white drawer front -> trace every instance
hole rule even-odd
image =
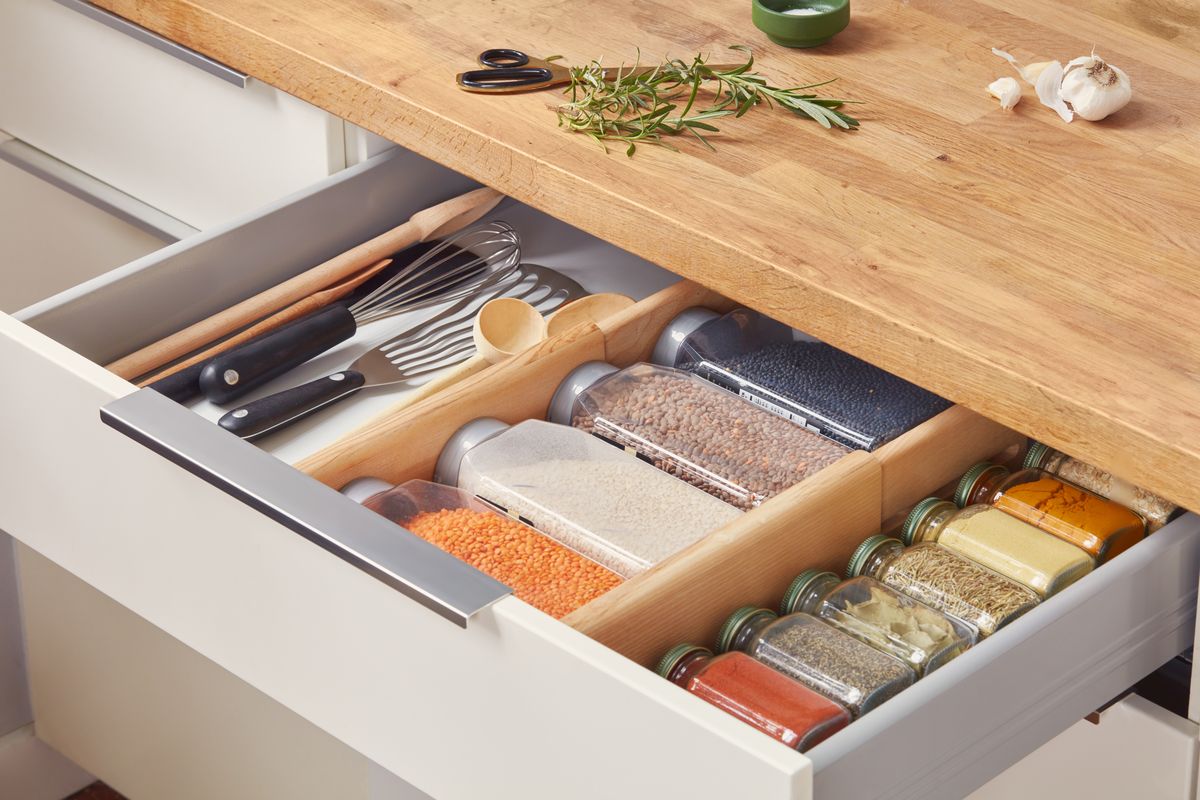
[[[394,590],[100,422],[99,408],[133,389],[78,354],[11,319],[0,321],[0,359],[23,379],[0,397],[7,457],[0,467],[0,527],[428,794],[441,798],[666,796],[784,798],[961,798],[1187,646],[1192,638],[1200,557],[1200,518],[1186,516],[805,755],[796,754],[666,683],[641,667],[509,596],[475,615],[463,631]],[[351,244],[412,210],[462,189],[462,179],[404,153],[388,153],[246,223],[174,246],[23,315],[37,328],[102,361]],[[362,509],[276,461],[258,470],[266,481],[286,470],[304,498],[335,515]],[[194,464],[251,449],[175,408],[204,442],[177,460]],[[568,234],[532,232],[533,260],[554,266]],[[630,255],[600,247],[585,260],[606,276]],[[229,286],[195,278],[202,262],[229,273]],[[284,496],[272,517],[303,528],[288,512],[303,505]],[[338,214],[349,198],[361,198],[357,215]],[[255,262],[253,277],[240,267]]]
[[[233,218],[324,177],[345,164],[341,120],[253,79],[242,89],[52,0],[5,0],[0,11],[0,128],[89,174],[197,228],[207,228]]]

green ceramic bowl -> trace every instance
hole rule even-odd
[[[849,0],[752,0],[752,17],[754,24],[774,42],[787,47],[800,48],[814,47],[826,43],[835,35],[847,27],[850,17]]]

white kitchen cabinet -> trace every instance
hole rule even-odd
[[[4,0],[0,10],[0,129],[89,175],[196,228],[207,228],[238,216],[343,168],[345,161],[343,121],[271,87],[204,59],[136,26],[120,25],[120,19],[81,0]]]
[[[1056,798],[1060,800],[1094,800],[1098,798],[1138,798],[1142,800],[1194,800],[1197,790],[1197,760],[1200,755],[1200,727],[1134,693],[1101,712],[1098,724],[1082,720],[972,794],[969,800],[1006,800],[1010,798]]]
[[[26,379],[0,399],[10,457],[0,464],[0,525],[29,547],[373,761],[439,800],[480,797],[751,796],[758,798],[956,798],[978,787],[1191,644],[1200,569],[1200,518],[1183,517],[807,754],[794,753],[662,680],[635,662],[517,600],[465,565],[414,540],[336,492],[155,394],[141,391],[97,366],[363,240],[419,208],[469,187],[465,178],[396,149],[238,221],[180,242],[0,323],[0,357]],[[619,275],[642,276],[644,292],[670,281],[653,266],[518,205],[496,212],[524,219],[530,259],[592,278],[591,290],[613,289]],[[878,485],[870,457],[849,459],[831,475]],[[84,480],[57,480],[64,457]],[[342,430],[349,419],[335,415],[313,429]]]
[[[34,172],[0,160],[0,311],[11,313],[160,248],[173,240],[166,231],[151,232],[105,207],[106,203],[83,193],[89,190],[81,185],[75,193]],[[10,152],[16,152],[18,143],[0,136],[0,159]],[[20,148],[22,154],[29,153],[29,148]]]

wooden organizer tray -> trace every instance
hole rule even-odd
[[[1019,434],[957,405],[871,453],[854,452],[563,619],[565,623],[645,666],[651,666],[669,646],[682,641],[712,642],[723,619],[737,606],[752,603],[774,607],[792,577],[809,566],[841,572],[856,545],[922,498],[941,489],[977,461],[1016,449],[1024,440]],[[460,426],[478,417],[491,416],[512,424],[545,416],[554,391],[569,372],[586,361],[605,360],[622,367],[648,359],[661,330],[682,310],[699,304],[724,313],[736,306],[732,301],[691,282],[682,281],[597,324],[583,324],[396,414],[384,414],[295,466],[332,487],[339,488],[354,478],[372,476],[398,484],[411,479],[430,479],[442,446]]]

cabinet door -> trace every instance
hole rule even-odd
[[[343,125],[339,119],[260,82],[248,78],[243,86],[235,85],[101,20],[114,16],[79,0],[5,0],[0,6],[0,107],[0,129],[196,228],[209,228],[306,186],[344,166]]]

